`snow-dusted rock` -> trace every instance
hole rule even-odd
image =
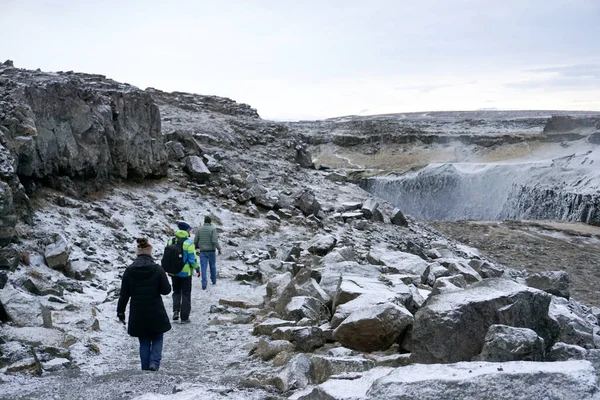
[[[293,205],[302,211],[305,216],[311,215],[317,215],[321,209],[321,205],[316,199],[314,193],[310,190],[303,190],[293,195],[294,200]]]
[[[434,295],[443,293],[447,293],[459,291],[464,289],[467,287],[467,283],[463,275],[452,275],[454,276],[441,277],[435,281],[431,294]]]
[[[381,247],[376,247],[369,254],[369,260],[373,263],[379,264],[384,266],[383,271],[392,274],[405,274],[417,276],[420,279],[428,266],[428,263],[418,256],[410,253],[388,250]]]
[[[350,372],[363,372],[374,368],[376,365],[375,361],[367,359],[362,356],[341,356],[313,355],[311,358],[311,381],[317,383],[322,383],[328,380],[333,375],[337,375]]]
[[[339,283],[340,276],[350,275],[377,278],[380,276],[380,267],[368,264],[360,264],[354,261],[345,261],[347,262],[329,263],[325,264],[322,273],[322,278],[320,282],[321,287],[330,297],[334,297]]]
[[[38,299],[33,295],[27,294],[15,289],[12,285],[8,284],[4,289],[0,290],[0,303],[9,319],[18,326],[42,326],[41,305]]]
[[[42,296],[51,295],[62,297],[65,289],[61,286],[51,281],[46,279],[46,280],[32,276],[30,276],[23,281],[23,287],[33,294]]]
[[[65,270],[65,275],[69,277],[73,278],[77,280],[89,280],[93,275],[96,266],[92,263],[88,261],[84,260],[76,260],[68,263]]]
[[[51,268],[59,270],[63,269],[66,267],[70,252],[70,247],[65,237],[61,234],[57,234],[54,242],[46,247],[45,252],[45,260],[47,265]]]
[[[362,400],[367,398],[366,395],[370,387],[375,380],[390,373],[393,369],[380,367],[363,372],[352,372],[335,375],[325,382],[315,387],[310,387],[295,393],[288,398],[291,400]]]
[[[296,324],[292,321],[279,319],[280,318],[269,318],[254,325],[253,330],[253,335],[271,335],[275,329],[279,327],[289,326],[293,326]]]
[[[412,333],[412,354],[414,362],[427,363],[466,361],[480,353],[489,327],[494,324],[501,324],[532,329],[544,340],[547,347],[553,346],[558,336],[558,324],[547,315],[552,295],[502,278],[490,278],[474,284],[463,291],[443,294],[431,297],[427,303],[416,312]]]
[[[391,223],[395,225],[404,226],[408,226],[408,222],[405,217],[401,210],[397,208],[395,208],[392,212],[390,219]]]
[[[322,258],[320,262],[324,265],[329,264],[342,262],[347,261],[353,261],[355,256],[354,251],[351,247],[335,248]]]
[[[558,342],[550,349],[546,356],[546,361],[557,361],[580,360],[585,359],[587,354],[587,350],[579,346],[566,344],[562,342]]]
[[[479,273],[483,279],[495,277],[501,277],[504,272],[503,268],[489,262],[483,260],[477,259],[473,259],[468,262],[469,266]]]
[[[381,299],[392,300],[397,303],[405,304],[412,295],[410,289],[405,284],[401,283],[392,287],[387,285],[379,279],[349,275],[341,277],[334,299],[332,307],[334,314],[338,306],[349,302],[362,295],[371,295],[377,298],[378,303]]]
[[[333,331],[333,338],[346,347],[363,351],[369,351],[384,350],[390,347],[407,328],[413,323],[413,316],[404,308],[391,303],[384,303],[353,312]]]
[[[334,248],[338,240],[333,235],[327,234],[319,234],[314,237],[308,245],[307,250],[312,253],[320,256],[324,256]]]
[[[443,266],[447,268],[451,274],[458,274],[463,275],[468,284],[483,280],[479,273],[466,263],[460,260],[444,259],[441,260],[437,260]]]
[[[379,204],[374,198],[370,198],[366,200],[362,206],[361,211],[363,214],[365,218],[370,219],[374,217],[378,211],[378,208]]]
[[[442,277],[446,277],[452,275],[448,269],[437,263],[430,263],[425,269],[421,277],[421,281],[422,283],[433,287],[437,279]]]
[[[290,360],[284,370],[280,372],[277,376],[273,378],[273,384],[279,391],[284,392],[294,389],[302,389],[308,386],[310,378],[310,358],[304,354],[299,354]]]
[[[22,253],[15,244],[11,244],[13,245],[3,246],[3,248],[0,244],[0,270],[7,270],[13,272],[20,262],[22,257]],[[0,233],[0,238],[2,235]],[[1,199],[1,192],[0,197]]]
[[[280,340],[268,341],[261,339],[256,345],[253,353],[264,361],[270,360],[282,351],[286,351],[290,352],[294,350],[294,345],[290,342],[286,340]]]
[[[316,323],[323,321],[329,320],[331,315],[328,308],[322,302],[315,298],[306,296],[297,296],[292,298],[286,306],[284,311],[285,317],[297,321],[299,321],[304,318],[308,318]]]
[[[352,211],[361,209],[362,205],[362,202],[358,201],[352,201],[348,202],[345,202],[341,204],[341,210],[344,211]]]
[[[279,301],[284,291],[290,284],[292,280],[292,274],[289,272],[285,272],[285,273],[277,275],[272,278],[267,282],[266,289],[266,299],[269,301],[278,305],[280,303]]]
[[[182,159],[186,156],[184,146],[178,141],[176,141],[172,140],[165,143],[165,146],[167,150],[169,158],[173,160],[178,161]]]
[[[545,350],[544,341],[533,330],[525,328],[519,328],[503,325],[491,325],[485,337],[485,341],[481,353],[473,358],[474,360],[483,361],[499,362],[510,361],[544,361]]]
[[[211,173],[204,163],[200,157],[193,155],[186,159],[185,169],[191,176],[197,182],[201,184],[206,182],[210,179]]]
[[[549,271],[545,272],[537,273],[527,277],[525,281],[528,286],[545,291],[553,295],[569,299],[570,295],[569,285],[570,287],[570,278],[568,273],[564,271]]]
[[[258,263],[258,267],[257,268],[259,272],[261,277],[262,283],[266,283],[272,278],[282,273],[282,264],[281,260],[275,259],[267,259],[269,260],[264,260]]]
[[[579,400],[590,400],[598,398],[599,391],[596,383],[597,377],[593,367],[588,361],[572,361],[549,363],[515,361],[506,363],[464,362],[453,364],[426,365],[418,364],[394,369],[391,373],[376,380],[367,392],[366,399],[378,399],[395,400],[406,399],[437,400],[441,398],[448,400],[478,399],[517,400],[544,399]]]
[[[552,300],[550,304],[549,315],[559,325],[559,336],[557,340],[564,343],[576,345],[589,349],[600,347],[600,328],[596,319],[594,316],[585,312],[578,303],[566,299],[562,297],[552,296]]]

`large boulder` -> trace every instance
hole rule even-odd
[[[311,359],[311,368],[310,370],[311,380],[316,383],[321,383],[326,381],[333,375],[338,375],[343,373],[356,372],[362,372],[367,371],[375,367],[375,360],[367,359],[362,356],[341,356],[315,355]]]
[[[383,265],[382,272],[393,274],[405,274],[415,276],[419,282],[428,265],[428,263],[418,256],[413,254],[400,251],[390,250],[383,247],[374,247],[368,255],[368,259],[371,263]]]
[[[348,275],[361,276],[374,278],[378,278],[381,274],[379,265],[361,264],[354,261],[346,261],[344,262],[339,262],[325,263],[322,272],[322,277],[320,283],[321,288],[331,297],[335,296],[339,283],[340,277]]]
[[[314,237],[310,242],[307,248],[309,252],[320,256],[324,256],[336,246],[337,240],[333,235],[325,234],[319,234]]]
[[[194,180],[200,184],[205,183],[210,179],[211,173],[204,163],[200,157],[196,156],[189,156],[186,160],[185,166],[185,170],[189,173]]]
[[[596,317],[586,312],[577,302],[566,300],[565,298],[553,296],[549,309],[549,315],[552,320],[556,321],[559,327],[559,335],[557,340],[565,343],[580,346],[589,349],[600,347],[600,329]]]
[[[381,350],[387,350],[413,322],[413,316],[404,308],[391,303],[378,304],[352,313],[334,330],[333,335],[334,339],[346,347],[366,352]]]
[[[408,227],[408,222],[401,210],[397,208],[395,208],[392,212],[390,220],[392,224],[406,227],[407,225]]]
[[[485,337],[485,342],[481,353],[473,358],[476,360],[483,361],[501,362],[508,361],[544,361],[545,355],[545,348],[543,339],[538,336],[533,330],[525,328],[517,328],[504,325],[491,325]]]
[[[295,194],[293,197],[294,198],[293,203],[294,206],[301,210],[301,212],[306,216],[311,215],[317,215],[321,209],[321,205],[316,199],[314,193],[310,190],[305,190]]]
[[[66,239],[61,234],[57,234],[54,243],[49,244],[46,248],[44,254],[46,263],[50,268],[59,270],[63,270],[67,265],[68,260],[70,252],[70,247]]]
[[[482,350],[487,332],[491,325],[498,324],[532,329],[543,338],[547,349],[556,342],[559,332],[558,324],[548,316],[548,312],[552,296],[542,291],[524,286],[510,280],[499,278],[490,278],[474,284],[463,291],[441,294],[431,297],[425,305],[416,312],[412,335],[412,357],[414,362],[425,363],[444,363],[470,360]]]
[[[15,289],[12,285],[8,284],[0,291],[0,308],[3,308],[8,320],[12,321],[17,326],[42,326],[41,305],[36,296],[21,292]]]
[[[547,272],[536,273],[526,278],[526,284],[531,287],[545,291],[556,296],[563,297],[569,300],[570,294],[569,285],[570,287],[570,278],[568,273],[564,271],[545,271]]]
[[[273,384],[279,391],[284,392],[295,389],[301,389],[307,387],[310,381],[310,358],[304,354],[298,354],[291,360],[283,370],[273,378]]]
[[[591,363],[587,361],[570,361],[551,363],[514,361],[504,363],[472,362],[464,362],[453,364],[427,365],[418,364],[394,369],[391,373],[376,380],[368,391],[365,398],[370,399],[402,400],[407,399],[432,400],[460,400],[467,399],[482,400],[486,399],[505,400],[553,399],[570,400],[592,400],[598,398],[597,376]]]
[[[316,324],[330,319],[331,315],[329,309],[322,302],[315,298],[306,296],[297,296],[292,298],[286,306],[284,311],[285,317],[292,320],[299,321],[306,318],[312,321]]]

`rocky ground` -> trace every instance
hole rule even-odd
[[[538,142],[547,140],[542,115],[518,120],[498,114],[474,119],[450,114],[414,118],[390,117],[284,124],[261,120],[251,107],[218,97],[138,89],[93,75],[18,70],[9,62],[0,65],[0,290],[0,398],[137,399],[273,399],[488,398],[526,398],[597,399],[600,364],[600,309],[592,292],[597,264],[590,260],[600,241],[595,227],[545,222],[431,222],[407,216],[388,202],[375,198],[351,181],[374,172],[386,158],[368,157],[377,154],[391,155],[403,168],[419,162],[418,153],[426,147],[438,155],[492,154],[527,153],[523,138],[536,134]],[[209,213],[219,228],[224,252],[219,258],[219,282],[204,292],[194,287],[192,325],[175,325],[167,335],[163,363],[158,373],[139,372],[136,340],[128,336],[115,316],[120,276],[131,260],[136,236],[148,236],[157,257],[179,219],[195,226]],[[550,120],[551,131],[586,146],[595,145],[594,118],[577,122],[574,138],[570,119]],[[340,165],[322,165],[328,160],[342,160]],[[466,146],[453,150],[454,138]],[[590,197],[578,203],[589,210]],[[501,150],[504,142],[510,142],[511,151]]]
[[[442,233],[475,248],[495,262],[512,268],[526,270],[533,273],[551,270],[565,270],[571,277],[571,294],[573,298],[591,306],[600,306],[600,273],[598,257],[600,253],[600,228],[584,224],[549,221],[512,221],[496,222],[462,221],[453,222],[445,221],[436,221],[429,224]]]

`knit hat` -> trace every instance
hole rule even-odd
[[[177,224],[179,230],[187,231],[191,230],[191,226],[188,223],[182,221],[178,222],[178,226]]]
[[[152,251],[152,247],[147,238],[138,238],[136,239],[137,243],[136,254],[140,255],[141,254],[146,254],[151,255]]]

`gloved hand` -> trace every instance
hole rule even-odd
[[[200,269],[196,269],[196,272],[199,279],[201,277],[201,273]]]
[[[125,314],[123,313],[118,313],[117,316],[120,322],[124,325],[126,324],[125,319]]]

